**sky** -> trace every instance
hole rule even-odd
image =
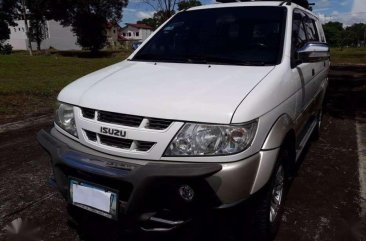
[[[337,21],[342,22],[345,26],[349,26],[355,23],[360,23],[358,22],[366,23],[366,0],[309,0],[309,2],[316,4],[313,7],[313,12],[318,15],[323,23],[331,21]],[[145,3],[143,3],[143,0],[129,0],[129,4],[123,11],[123,17],[121,23],[122,27],[126,23],[133,23],[144,18],[153,17],[154,9]],[[215,0],[200,0],[204,4],[210,4],[215,3]]]

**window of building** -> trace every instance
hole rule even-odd
[[[125,38],[126,34],[126,33],[122,33],[122,34]]]
[[[16,28],[14,28],[14,32],[16,32]]]
[[[135,36],[138,37],[139,36],[139,32],[135,32]]]
[[[116,33],[116,30],[114,28],[113,33]]]
[[[131,31],[130,33],[129,31],[128,36],[131,37],[132,35]]]
[[[21,28],[19,26],[18,30],[21,31]]]

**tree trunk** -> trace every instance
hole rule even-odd
[[[41,41],[39,40],[37,40],[37,50],[40,51],[41,51]]]
[[[25,26],[26,33],[27,39],[28,50],[31,57],[33,55],[32,50],[30,35],[28,23],[27,17],[26,8],[25,0],[22,0],[22,7],[23,15]]]

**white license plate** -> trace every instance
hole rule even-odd
[[[110,189],[102,187],[98,185],[92,184],[79,180],[71,178],[70,181],[70,200],[72,204],[79,207],[98,214],[112,219],[117,219],[118,213],[117,205],[118,201],[118,193]]]

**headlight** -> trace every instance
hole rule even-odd
[[[77,131],[75,122],[73,106],[68,104],[58,102],[56,107],[55,122],[57,125],[72,135],[77,137]]]
[[[244,150],[250,146],[254,138],[257,126],[257,122],[253,122],[245,125],[216,125],[200,124],[186,123],[172,141],[163,156],[183,156],[224,155],[234,154]]]

